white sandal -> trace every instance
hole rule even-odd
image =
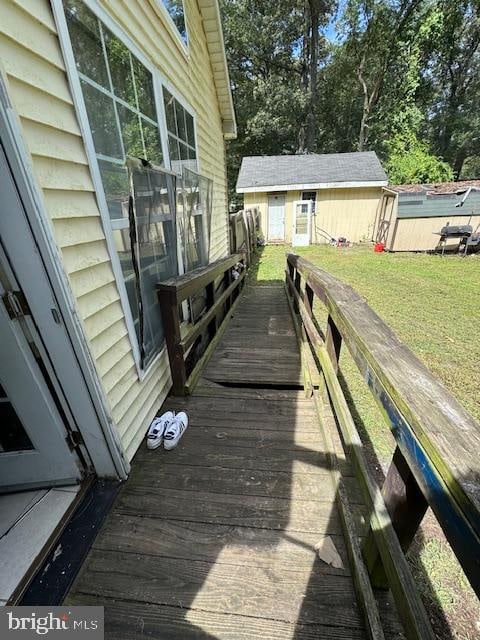
[[[184,412],[179,412],[169,424],[165,431],[163,438],[164,443],[164,447],[166,450],[170,450],[177,446],[179,441],[188,427],[188,415]]]
[[[175,414],[171,411],[168,411],[161,416],[154,419],[151,424],[147,434],[147,447],[150,449],[157,449],[162,443],[164,436],[166,430],[175,418]]]

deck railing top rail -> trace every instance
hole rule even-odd
[[[431,373],[353,288],[299,256],[289,254],[288,262],[300,272],[314,292],[325,304],[359,368],[373,392],[379,399],[388,419],[393,423],[394,434],[397,440],[407,436],[402,429],[404,422],[411,430],[412,434],[436,469],[445,486],[453,495],[480,537],[480,473],[479,464],[480,442],[480,426],[452,395]],[[408,300],[398,302],[408,304]]]
[[[428,506],[433,510],[476,593],[480,596],[480,471],[479,466],[480,426],[368,305],[364,298],[348,285],[301,257],[290,253],[287,257],[287,287],[310,344],[318,358],[343,437],[351,453],[360,483],[364,485],[367,504],[372,506],[371,532],[364,547],[364,554],[374,584],[385,586],[394,578],[397,585],[398,606],[402,606],[409,587],[394,567],[407,569],[389,532],[387,519],[382,526],[382,502],[376,503],[375,486],[369,478],[361,443],[337,378],[338,357],[342,341],[346,344],[357,366],[391,428],[397,446],[381,494],[403,552],[407,550]],[[327,308],[329,316],[325,338],[321,336],[313,313],[314,297],[319,298]],[[415,616],[420,617],[418,603],[412,600],[413,609],[417,608],[417,614],[405,616],[410,625],[409,637],[428,637],[418,625]]]
[[[210,263],[209,265],[200,267],[185,274],[168,279],[161,282],[156,286],[159,293],[173,294],[178,304],[185,300],[207,286],[231,267],[245,258],[244,253],[238,252]]]

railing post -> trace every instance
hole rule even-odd
[[[300,271],[297,269],[295,270],[294,283],[295,289],[301,297],[301,275]],[[293,301],[295,313],[299,314],[299,309],[297,301],[294,298],[294,301]]]
[[[313,317],[313,305],[314,293],[312,289],[308,283],[306,283],[305,286],[305,292],[304,303],[307,311],[310,317]]]
[[[206,286],[206,305],[207,311],[214,306],[216,298],[215,280],[214,280]],[[214,336],[217,330],[218,326],[217,315],[215,315],[208,327],[209,334],[210,340]]]
[[[422,493],[405,459],[397,445],[382,488],[382,495],[403,552],[407,551],[416,533],[428,507],[428,503]],[[363,554],[370,574],[372,584],[377,587],[388,588],[389,584],[379,555],[372,530],[370,529],[364,544]]]
[[[159,302],[161,310],[167,348],[170,364],[172,379],[172,389],[173,395],[185,395],[185,386],[187,379],[183,348],[181,344],[181,339],[179,306],[176,294],[176,291],[166,291],[159,292]]]

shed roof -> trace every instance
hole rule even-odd
[[[260,156],[244,157],[242,163],[238,177],[236,190],[240,193],[285,190],[287,186],[291,189],[311,189],[335,187],[374,186],[385,186],[389,182],[375,151],[349,153]]]

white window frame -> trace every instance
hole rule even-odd
[[[169,90],[167,86],[162,87],[167,90],[174,99],[179,103],[182,108],[192,116],[193,120],[194,145],[196,169],[192,169],[188,168],[198,174],[199,174],[199,164],[197,138],[196,120],[193,114],[177,96],[176,94]],[[180,144],[183,144],[192,150],[192,146],[189,142],[182,139],[175,133],[169,131],[165,112],[165,124],[167,131],[167,146],[169,147],[168,135],[172,137]],[[182,170],[178,173],[175,172],[170,162],[170,170],[180,177],[183,175],[183,166],[181,163]],[[177,128],[178,130],[178,123],[175,109],[175,116]],[[178,162],[182,163],[184,161],[180,160]],[[164,111],[165,109],[165,103],[164,106]]]
[[[301,200],[303,201],[307,200],[312,202],[312,215],[314,216],[316,212],[316,207],[317,201],[318,191],[311,189],[313,190],[306,190],[301,192]],[[315,193],[315,199],[310,199],[303,197],[308,193]]]
[[[63,0],[50,0],[57,29],[75,109],[80,127],[100,213],[108,251],[119,294],[138,377],[141,382],[148,376],[158,362],[166,353],[166,344],[148,364],[146,368],[142,370],[139,344],[120,261],[116,250],[113,233],[114,228],[110,216],[87,112],[69,33],[63,4]],[[161,140],[162,152],[166,169],[171,171],[171,165],[168,147],[168,135],[164,105],[163,86],[171,93],[193,117],[197,165],[199,169],[197,134],[197,114],[190,104],[186,101],[166,79],[159,70],[137,46],[107,12],[99,5],[98,0],[82,0],[85,4],[115,36],[119,39],[152,75],[156,110]],[[179,265],[182,274],[184,265]],[[165,8],[166,15],[171,19]]]
[[[159,11],[165,22],[167,27],[180,49],[184,56],[188,58],[190,54],[189,47],[190,38],[189,37],[189,32],[187,22],[187,16],[185,6],[185,0],[182,0],[186,35],[187,42],[184,41],[178,29],[178,28],[164,4],[162,0],[152,0],[154,7],[158,8]]]

